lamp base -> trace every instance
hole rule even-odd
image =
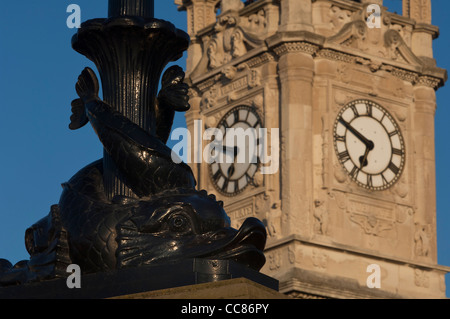
[[[189,259],[179,263],[157,265],[123,269],[109,272],[81,275],[81,288],[68,288],[66,278],[9,287],[0,288],[0,299],[100,299],[118,297],[167,289],[221,281],[238,278],[245,278],[255,283],[267,288],[275,293],[278,291],[278,281],[275,279],[243,266],[233,261],[227,260]]]

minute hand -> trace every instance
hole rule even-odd
[[[370,140],[369,140],[365,137],[352,126],[347,122],[344,119],[340,118],[339,121],[341,123],[353,134],[362,142],[363,142],[368,149],[371,150],[374,148],[374,143]]]

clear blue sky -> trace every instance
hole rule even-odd
[[[0,218],[0,258],[5,258],[14,263],[29,257],[24,245],[25,229],[49,213],[50,205],[58,203],[61,192],[61,183],[66,181],[84,166],[102,157],[102,148],[90,125],[74,132],[68,129],[71,101],[76,97],[74,86],[79,74],[85,66],[95,67],[89,60],[72,50],[70,42],[75,30],[66,27],[66,9],[69,4],[76,3],[82,8],[82,21],[107,16],[107,0],[47,0],[43,1],[26,0],[22,1],[3,1],[0,13]],[[438,263],[450,266],[450,166],[448,162],[450,151],[448,140],[450,136],[450,82],[437,92],[436,135],[437,179],[437,221]],[[448,55],[450,47],[450,0],[433,0],[433,24],[440,26],[440,37],[434,41],[435,58],[440,67],[450,70]],[[156,0],[155,16],[172,22],[179,28],[186,30],[186,13],[178,12],[172,0]],[[401,12],[401,0],[385,0],[385,5],[393,11]],[[184,116],[177,116],[174,127],[185,126]],[[450,275],[447,275],[447,295],[450,295]],[[184,68],[186,55],[177,63]]]

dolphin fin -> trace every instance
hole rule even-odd
[[[98,99],[99,89],[99,83],[94,71],[90,67],[86,67],[78,78],[76,85],[76,91],[79,96],[83,101],[85,103]]]
[[[80,98],[72,101],[72,115],[70,118],[71,122],[68,127],[72,130],[75,130],[80,128],[87,124],[89,120],[86,114],[85,104],[98,99],[99,87],[99,83],[97,78],[93,70],[88,67],[86,67],[78,78],[78,80],[75,87],[76,91]]]
[[[70,118],[71,122],[70,121],[69,128],[72,130],[76,130],[82,127],[88,123],[89,121],[86,115],[85,106],[85,105],[82,99],[76,99],[71,102],[72,109],[72,114]]]

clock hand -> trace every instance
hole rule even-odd
[[[344,119],[340,118],[339,121],[342,124],[353,134],[362,142],[363,142],[368,149],[371,150],[374,148],[374,143],[370,140],[369,140],[365,137],[352,126],[347,122]]]
[[[238,149],[238,147],[236,146],[233,147],[223,146],[223,149],[226,154],[228,150],[233,150],[233,155],[234,153],[233,160],[234,160],[232,164],[230,166],[227,171],[227,174],[228,178],[231,178],[235,171],[235,165],[237,157]]]
[[[229,168],[228,167],[227,173],[227,177],[230,178],[232,178],[230,177],[234,174],[235,170],[235,167],[233,162]]]
[[[368,163],[367,158],[370,151],[371,150],[367,147],[366,146],[366,150],[364,155],[359,158],[360,164],[360,169],[361,169],[366,166],[368,165]]]
[[[238,147],[236,146],[233,147],[223,146],[223,150],[226,154],[229,150],[232,150],[234,155],[234,157],[236,157],[238,152]]]

